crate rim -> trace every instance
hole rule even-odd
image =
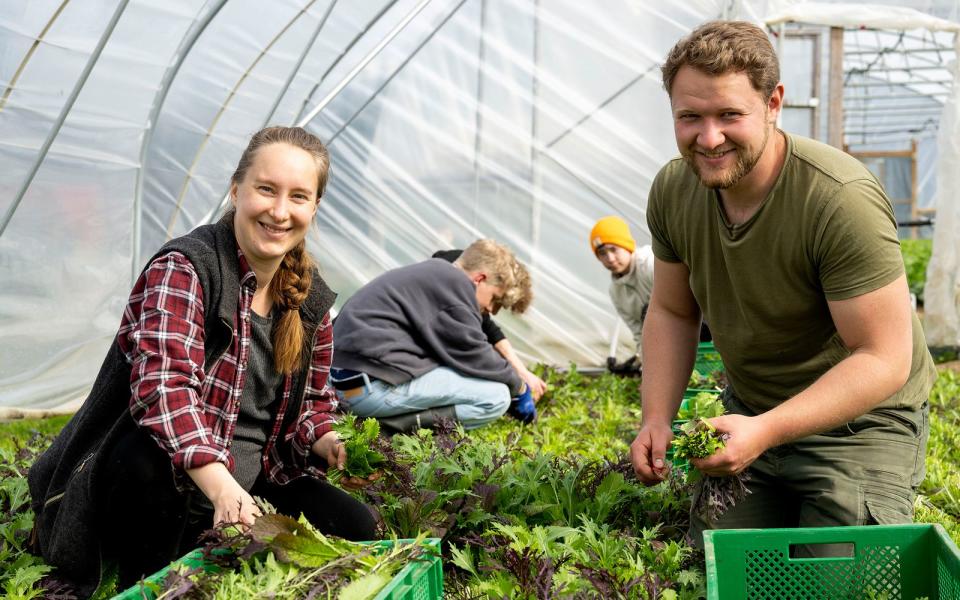
[[[141,593],[141,584],[146,581],[161,581],[172,568],[182,565],[197,566],[202,556],[202,548],[196,548],[186,553],[150,575],[144,577],[139,581],[126,589],[118,591],[110,600],[139,599],[143,597]],[[413,570],[425,570],[431,568],[435,561],[441,561],[441,538],[433,537],[423,538],[423,544],[436,550],[436,554],[431,554],[424,559],[408,563],[394,575],[393,579],[375,596],[373,600],[382,600],[389,597],[393,590],[394,582],[404,577]],[[416,542],[416,538],[399,538],[392,539],[361,541],[357,543],[382,547],[389,547],[395,544]]]

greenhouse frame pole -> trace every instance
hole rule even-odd
[[[310,99],[326,78],[339,63],[346,56],[359,40],[363,38],[370,30],[383,16],[387,11],[395,5],[398,0],[391,0],[374,16],[364,29],[357,33],[357,34],[324,72],[311,89],[304,99],[301,107],[293,122],[299,122],[307,109]]]
[[[577,129],[581,125],[624,93],[655,70],[659,70],[660,65],[655,63],[645,71],[635,76],[615,92],[604,100],[588,113],[584,114],[578,121],[557,135],[549,142],[544,145],[545,148],[550,148],[566,137],[570,133]]]
[[[91,73],[125,9],[128,4],[129,0],[120,0],[97,45],[94,49],[47,137],[40,149],[37,157],[26,178],[0,223],[0,236],[1,238],[36,175],[68,115]]]
[[[388,44],[433,0],[421,0],[402,21],[397,24],[340,82],[306,115],[295,124],[302,127],[314,119],[327,105],[335,97],[381,52],[384,47]],[[391,75],[391,79],[406,63],[409,58]],[[461,0],[451,15],[466,1]],[[375,96],[384,87],[382,86],[372,95]],[[429,40],[436,30],[428,36]],[[415,50],[415,55],[422,45]],[[334,136],[327,143],[332,143]],[[368,104],[368,100],[360,110]],[[356,117],[356,113],[350,120]]]
[[[475,134],[473,163],[474,173],[474,189],[473,226],[476,227],[479,213],[480,179],[480,170],[479,159],[482,142],[482,128],[483,124],[482,109],[484,85],[484,67],[486,60],[486,22],[487,0],[480,0],[480,23],[479,27],[477,81],[475,119]]]
[[[45,38],[47,34],[66,7],[70,0],[62,0],[61,4],[53,13],[44,27],[33,42],[9,80],[3,94],[0,98],[0,112],[5,107],[8,99],[14,90],[19,79],[36,50]]]
[[[843,150],[844,130],[844,109],[843,105],[844,93],[843,59],[844,45],[844,27],[830,27],[829,85],[828,128],[827,132],[829,144],[839,149]]]
[[[383,48],[388,43],[432,0],[423,0],[393,29],[387,35],[384,40],[371,50],[334,88],[311,112],[307,118],[299,118],[294,125],[299,127],[303,127],[332,100],[345,87],[359,74],[362,70]],[[212,215],[219,213],[229,200],[229,191],[224,196]],[[383,13],[381,12],[365,31],[367,31]],[[324,77],[330,72],[329,68]],[[209,214],[206,219],[211,219]],[[328,140],[328,146],[332,140]]]
[[[530,237],[531,248],[530,253],[530,270],[535,271],[537,267],[537,258],[540,242],[541,228],[540,224],[542,208],[542,175],[539,164],[541,153],[538,149],[539,130],[537,125],[538,109],[540,52],[540,29],[539,25],[541,4],[540,0],[535,0],[533,15],[533,61],[531,95],[531,152],[530,156],[531,164],[531,181],[532,191]]]
[[[314,33],[311,37],[309,43],[305,45],[304,50],[278,94],[275,101],[261,127],[261,129],[268,126],[280,104],[286,91],[299,71],[306,56],[312,48],[320,32],[323,28],[338,0],[333,0],[329,5],[326,12],[320,20]],[[205,216],[200,221],[206,224],[212,224],[219,214],[223,212],[229,197],[229,185],[228,190],[224,195],[220,203]]]
[[[184,199],[189,189],[193,174],[199,163],[204,150],[218,124],[238,90],[261,61],[279,40],[312,6],[318,0],[308,0],[308,4],[299,10],[259,53],[255,59],[251,62],[233,86],[210,123],[197,149],[189,167],[178,195],[174,211],[167,226],[166,239],[169,240],[173,238],[173,230],[182,209]]]
[[[326,11],[321,18],[318,25],[294,67],[282,87],[262,126],[267,127],[273,118],[286,91],[299,71],[307,55],[314,45],[319,34],[325,25],[332,11],[337,4],[338,0],[332,0],[329,5]]]
[[[205,17],[193,24],[177,49],[175,62],[167,69],[161,82],[157,97],[148,116],[139,155],[140,168],[138,169],[135,187],[132,236],[133,250],[131,262],[131,283],[135,282],[139,275],[141,258],[142,218],[142,200],[148,148],[157,125],[158,118],[173,81],[196,42],[228,0],[217,0],[216,4]]]

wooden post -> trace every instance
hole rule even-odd
[[[844,146],[843,141],[843,123],[844,119],[843,108],[843,99],[844,77],[843,69],[844,29],[840,27],[830,27],[829,92],[828,123],[828,143],[833,146],[842,150]]]
[[[916,139],[911,139],[910,162],[911,193],[910,198],[911,220],[916,221],[919,217],[919,213],[917,205],[918,197],[918,179],[917,156],[917,148],[918,144]],[[911,228],[911,238],[916,240],[919,236],[918,233],[919,227],[915,226]]]

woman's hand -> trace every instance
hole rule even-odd
[[[341,487],[350,491],[356,491],[365,488],[381,478],[383,474],[381,471],[376,471],[366,477],[351,476],[342,478],[338,483]]]
[[[346,463],[347,457],[347,453],[343,443],[334,431],[330,431],[314,442],[311,448],[314,453],[327,462],[329,468],[343,469]]]
[[[220,491],[216,498],[209,498],[214,508],[213,524],[216,528],[219,523],[238,523],[248,527],[253,525],[254,520],[262,514],[250,494],[234,481],[234,485]]]
[[[237,483],[224,464],[215,462],[193,469],[187,469],[187,473],[201,491],[210,501],[214,508],[213,526],[223,523],[231,524],[236,523],[249,527],[261,513],[250,494]]]
[[[312,451],[326,461],[330,468],[336,468],[342,470],[346,464],[347,454],[344,444],[339,439],[336,433],[332,431],[325,434],[313,444]],[[373,473],[367,477],[345,476],[339,480],[338,485],[348,490],[353,491],[366,487],[380,478],[383,474],[379,471]]]

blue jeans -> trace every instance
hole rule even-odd
[[[488,424],[503,415],[509,407],[511,399],[508,387],[502,383],[482,379],[466,377],[447,367],[438,367],[406,383],[394,386],[380,380],[368,380],[364,383],[362,392],[348,399],[343,398],[342,391],[336,390],[341,403],[349,411],[362,417],[386,417],[425,410],[430,408],[453,405],[458,419],[467,430]]]

